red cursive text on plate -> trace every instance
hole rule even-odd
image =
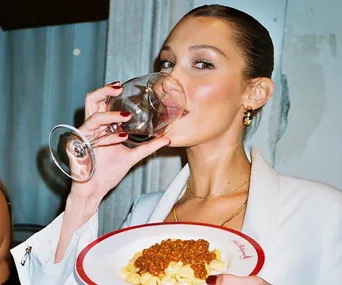
[[[232,240],[233,243],[238,247],[240,252],[241,252],[241,256],[239,258],[242,260],[248,259],[253,257],[248,255],[246,253],[246,245],[242,244],[238,241],[236,240]]]

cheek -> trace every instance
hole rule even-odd
[[[194,109],[198,108],[202,105],[208,109],[208,111],[213,108],[220,108],[224,107],[227,108],[227,104],[235,106],[234,102],[236,103],[240,101],[240,89],[238,85],[232,80],[214,80],[216,79],[205,82],[202,81],[198,82],[194,82],[189,89],[188,96],[189,103]]]
[[[187,95],[189,114],[180,120],[175,122],[167,136],[172,140],[172,146],[188,146],[205,140],[222,133],[229,128],[237,112],[241,106],[242,90],[238,79],[220,79],[216,76],[209,79],[193,79],[183,83],[185,87],[185,91]]]

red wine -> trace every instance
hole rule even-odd
[[[152,136],[136,134],[129,134],[128,137],[129,140],[135,143],[142,143],[150,141],[156,138],[156,136]]]

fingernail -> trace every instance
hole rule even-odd
[[[121,82],[119,81],[115,81],[109,84],[110,85],[117,84]]]
[[[115,89],[118,90],[116,89],[121,89],[123,87],[121,85],[117,86],[113,85],[115,86],[111,86],[111,88]]]
[[[216,284],[217,276],[213,275],[211,275],[207,277],[206,282],[206,283],[210,285],[214,285]]]
[[[120,115],[124,117],[128,117],[132,114],[129,112],[120,112]]]
[[[120,137],[126,137],[128,134],[126,132],[122,132],[117,135]]]

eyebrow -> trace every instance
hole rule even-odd
[[[208,45],[197,45],[189,47],[189,50],[193,50],[208,49],[212,50],[226,57],[228,56],[222,51],[218,48],[214,46]]]
[[[214,46],[208,45],[193,45],[195,46],[191,46],[187,49],[192,50],[194,50],[209,49],[214,51],[224,56],[229,59],[225,53],[218,48]],[[166,51],[170,51],[172,50],[170,46],[166,45],[162,47],[161,51],[165,50]]]
[[[164,45],[161,49],[161,51],[165,51],[163,50],[167,51],[171,51],[171,47],[167,45]]]

